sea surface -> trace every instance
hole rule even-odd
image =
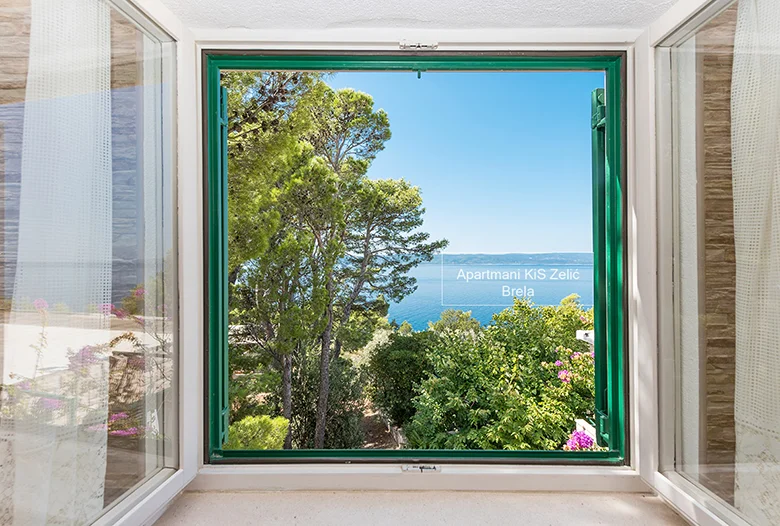
[[[419,265],[411,273],[417,280],[417,290],[399,303],[391,304],[388,317],[399,324],[407,320],[415,330],[425,330],[429,322],[439,319],[441,312],[447,309],[468,311],[484,325],[490,323],[493,315],[511,306],[515,297],[528,299],[536,305],[558,305],[563,298],[573,293],[579,294],[582,305],[588,308],[593,305],[593,273],[592,254],[580,253],[558,253],[554,254],[474,254],[440,255],[432,262]]]

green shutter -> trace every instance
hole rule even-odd
[[[607,163],[606,148],[606,117],[605,90],[601,88],[593,91],[591,96],[592,164],[593,204],[592,208],[593,218],[594,286],[594,341],[595,363],[595,424],[598,442],[602,446],[609,446],[609,422],[607,374],[607,302],[606,279],[607,273],[606,262],[606,211],[605,207]]]
[[[216,94],[217,103],[214,109],[218,131],[216,135],[216,155],[209,159],[213,167],[213,175],[209,187],[210,196],[209,237],[209,283],[210,307],[209,311],[210,339],[209,343],[210,387],[210,429],[212,449],[220,449],[227,439],[229,420],[228,375],[228,286],[226,280],[228,274],[227,243],[227,217],[228,211],[227,192],[228,160],[227,149],[228,123],[227,114],[227,90],[220,85]]]
[[[228,389],[229,385],[228,348],[228,287],[223,287],[220,317],[223,321],[222,325],[221,346],[219,355],[221,364],[221,376],[223,380],[220,391],[220,443],[224,444],[228,439],[229,416],[229,404]],[[220,162],[221,186],[220,199],[222,203],[221,226],[223,239],[228,240],[228,108],[228,99],[226,87],[220,87],[220,132],[221,148]],[[226,247],[221,251],[221,276],[227,276],[229,272],[228,265],[228,254]]]

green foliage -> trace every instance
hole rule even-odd
[[[493,322],[474,338],[464,338],[462,333],[446,332],[440,336],[441,342],[429,352],[432,371],[422,383],[414,402],[416,413],[405,430],[411,447],[445,449],[560,449],[574,427],[575,418],[592,418],[594,409],[593,360],[586,343],[576,340],[575,330],[592,328],[592,313],[583,310],[575,297],[568,297],[557,307],[534,307],[527,301],[516,300],[514,306],[495,315]]]
[[[313,125],[306,139],[314,146],[316,154],[323,157],[330,165],[334,172],[341,174],[348,168],[347,160],[363,162],[363,173],[368,165],[384,147],[384,143],[391,138],[388,115],[382,110],[374,111],[373,99],[370,95],[350,89],[341,89],[336,92],[322,82],[315,87],[313,97],[316,102],[309,107]]]
[[[342,344],[343,350],[348,353],[355,353],[366,347],[371,341],[379,328],[386,326],[386,318],[388,305],[381,297],[378,302],[372,303],[368,309],[364,305],[360,305],[354,308],[348,321],[339,327],[337,334],[337,338]]]
[[[479,321],[472,317],[471,311],[464,311],[453,309],[446,309],[440,314],[440,319],[435,322],[429,322],[428,326],[431,331],[440,334],[450,331],[462,332],[475,335],[481,330],[481,325]]]
[[[393,333],[388,342],[375,348],[370,356],[369,363],[371,397],[375,406],[380,409],[397,425],[403,425],[413,417],[415,411],[413,399],[416,394],[416,388],[430,370],[431,366],[428,354],[430,350],[438,341],[438,337],[432,332],[425,331],[409,334]]]
[[[234,71],[223,73],[222,82],[228,89],[228,158],[229,162],[228,199],[228,222],[229,264],[231,282],[235,282],[235,271],[246,261],[258,256],[267,248],[270,236],[283,224],[280,212],[276,208],[279,184],[309,162],[313,156],[311,148],[300,142],[299,137],[310,130],[312,124],[306,108],[313,103],[312,91],[319,78],[319,74],[296,72],[264,72]]]
[[[414,331],[412,326],[408,321],[404,320],[398,328],[397,330],[398,334],[407,336],[413,334]]]
[[[284,417],[271,417],[263,415],[261,416],[248,416],[230,425],[228,433],[228,441],[224,444],[223,449],[230,450],[248,449],[255,450],[282,449],[288,429],[289,423]]]
[[[330,447],[354,442],[353,407],[362,404],[362,389],[343,372],[349,369],[339,355],[356,351],[371,341],[387,312],[388,301],[399,301],[417,288],[408,271],[421,262],[431,260],[435,251],[446,246],[446,241],[432,241],[422,229],[424,212],[420,190],[402,179],[373,180],[365,176],[370,164],[391,137],[388,114],[375,108],[372,96],[349,89],[333,90],[315,74],[295,72],[227,72],[221,80],[228,89],[228,130],[229,170],[228,237],[231,340],[243,344],[234,351],[262,354],[262,360],[233,378],[243,385],[232,390],[232,405],[244,414],[258,414],[264,393],[252,394],[260,370],[279,372],[280,383],[273,393],[280,393],[282,414],[291,418],[293,443],[308,444],[308,416],[296,412],[313,410],[308,404],[315,393],[318,418],[317,446],[322,446],[323,418],[328,417],[327,429],[335,434]],[[314,374],[323,381],[319,393],[311,390]],[[319,357],[321,367],[311,369]],[[330,390],[338,403],[330,403]],[[320,376],[319,369],[334,371]]]
[[[362,447],[364,437],[361,426],[364,405],[363,398],[364,378],[348,359],[338,358],[330,365],[330,391],[328,399],[325,442],[324,449],[352,449]],[[309,449],[314,447],[315,440],[316,412],[319,390],[319,355],[304,357],[305,361],[296,368],[293,380],[291,431],[293,448]]]
[[[259,351],[257,347],[241,345],[234,343],[229,344],[229,370],[230,380],[228,386],[228,391],[230,411],[230,422],[234,423],[240,421],[249,416],[269,415],[277,412],[278,408],[268,401],[280,390],[281,376],[278,370],[270,366],[270,361],[268,356]]]

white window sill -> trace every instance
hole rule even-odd
[[[353,464],[319,465],[313,464],[285,465],[220,465],[204,466],[186,489],[192,491],[291,490],[369,490],[373,491],[404,490],[508,491],[603,492],[621,492],[648,493],[652,491],[636,471],[628,467],[590,466],[528,466],[462,465],[442,464],[438,472],[425,473],[401,471],[402,464]]]

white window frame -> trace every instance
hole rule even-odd
[[[201,465],[196,478],[187,490],[201,491],[280,490],[404,490],[537,491],[652,492],[638,470],[640,440],[636,418],[640,404],[633,385],[639,372],[629,350],[629,437],[630,465],[621,467],[534,465],[521,466],[499,465],[461,465],[443,464],[436,474],[402,473],[402,464],[319,465],[314,463],[289,465]],[[641,31],[629,29],[473,30],[264,30],[231,29],[227,30],[193,29],[198,57],[206,50],[239,50],[340,51],[398,51],[401,42],[435,45],[438,51],[543,51],[547,52],[598,51],[625,51],[627,74],[627,159],[629,248],[635,228],[631,204],[634,200],[635,161],[634,120],[634,44]],[[639,263],[628,249],[627,253],[629,272],[626,284],[630,298],[638,296],[631,270]],[[629,319],[635,320],[636,302],[629,300]],[[630,323],[629,342],[639,329]],[[197,151],[199,163],[204,158],[200,144]],[[200,79],[202,62],[199,57],[196,65]],[[203,447],[202,428],[198,443]],[[199,102],[203,104],[199,85]]]
[[[162,471],[146,481],[105,513],[94,524],[98,526],[152,524],[163,512],[168,504],[195,478],[199,465],[197,439],[200,427],[199,378],[201,361],[199,355],[202,344],[202,333],[191,328],[202,326],[200,306],[202,302],[202,255],[198,176],[199,167],[194,148],[199,142],[197,118],[195,64],[195,44],[192,34],[169,10],[156,0],[133,0],[129,2],[149,20],[174,39],[176,52],[176,91],[171,98],[175,105],[175,123],[172,141],[176,150],[175,170],[178,210],[178,279],[179,301],[178,384],[178,469]]]
[[[663,365],[666,327],[658,313],[668,300],[661,285],[668,280],[667,255],[660,250],[658,240],[671,234],[667,225],[659,223],[659,203],[666,203],[670,187],[657,160],[656,133],[661,144],[671,144],[663,126],[656,125],[656,47],[670,34],[695,19],[707,6],[723,0],[681,0],[645,31],[626,29],[436,30],[372,29],[366,30],[188,30],[173,14],[155,0],[133,0],[140,10],[177,40],[177,127],[179,218],[180,350],[180,436],[180,469],[122,515],[107,514],[100,523],[148,524],[158,517],[181,490],[307,489],[442,490],[588,491],[657,492],[688,519],[705,526],[735,524],[719,517],[705,497],[684,481],[663,475],[658,466],[668,465],[668,452],[660,450],[659,434],[669,430],[659,419],[659,407],[670,400],[660,399],[658,366]],[[622,50],[627,52],[627,241],[626,248],[627,266],[629,373],[629,467],[450,465],[435,474],[402,473],[398,464],[324,465],[313,464],[204,466],[203,427],[203,271],[202,132],[201,53],[202,49],[367,50],[397,50],[401,41],[438,45],[438,50],[459,51],[601,51]]]
[[[732,508],[675,471],[675,426],[677,379],[674,318],[672,249],[674,245],[673,207],[673,134],[672,127],[673,95],[670,89],[657,89],[671,82],[671,58],[667,46],[684,40],[734,0],[680,0],[637,39],[636,50],[637,62],[643,65],[637,72],[637,118],[636,141],[645,145],[644,151],[637,152],[640,162],[637,175],[641,181],[650,181],[646,195],[656,208],[652,212],[656,225],[653,247],[648,247],[645,255],[653,260],[645,267],[648,290],[653,281],[657,292],[655,297],[648,296],[655,304],[647,308],[654,318],[655,331],[648,333],[644,345],[638,348],[639,358],[647,372],[642,388],[646,402],[645,410],[640,416],[640,432],[653,438],[642,444],[642,477],[674,508],[692,522],[704,526],[750,526]]]

